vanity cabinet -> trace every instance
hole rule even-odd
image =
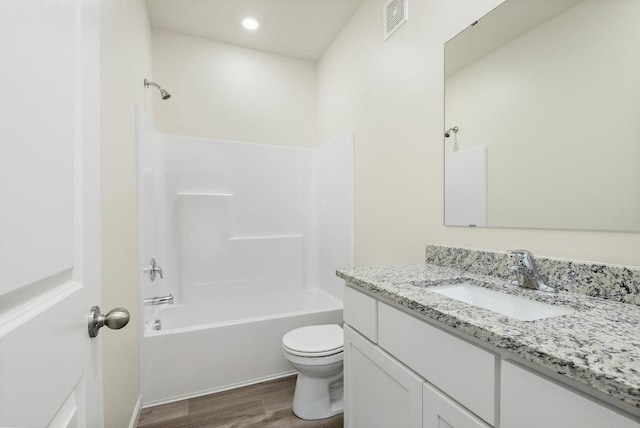
[[[626,415],[610,406],[528,369],[523,368],[509,359],[446,331],[352,288],[345,286],[344,314],[345,356],[345,428],[541,428],[640,428],[638,420]]]
[[[434,387],[382,349],[374,344],[349,326],[345,325],[344,332],[345,353],[344,357],[345,383],[345,408],[344,419],[346,427],[363,428],[490,428],[490,426]]]
[[[460,339],[354,289],[345,286],[344,295],[344,333],[345,353],[344,357],[345,383],[345,428],[487,428],[491,427],[466,408],[471,409],[493,423],[495,406],[495,379],[496,355]],[[449,398],[446,394],[456,397],[464,406]]]

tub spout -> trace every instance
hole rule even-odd
[[[171,293],[167,296],[158,296],[147,298],[145,298],[143,302],[145,307],[146,306],[153,306],[163,304],[172,304],[174,303],[174,299]]]

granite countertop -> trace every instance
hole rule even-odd
[[[426,264],[417,265],[372,267],[338,270],[339,277],[385,301],[396,303],[415,313],[437,321],[499,349],[509,351],[528,361],[551,370],[640,409],[640,309],[637,305],[612,301],[564,291],[555,294],[519,288],[502,279],[452,268]],[[475,284],[506,293],[575,309],[571,314],[532,321],[522,321],[427,291],[430,286],[458,282],[462,278]]]

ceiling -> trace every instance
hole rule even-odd
[[[359,7],[364,0],[147,0],[152,29],[170,31],[278,54],[313,61],[317,61]],[[256,18],[261,27],[254,31],[245,30],[241,25],[242,19],[248,16]]]

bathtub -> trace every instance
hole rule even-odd
[[[319,289],[309,289],[292,293],[268,295],[208,302],[145,308],[145,326],[141,349],[141,385],[143,405],[150,406],[225,390],[287,375],[295,372],[283,356],[281,345],[282,336],[291,329],[307,325],[342,323],[342,302]]]

